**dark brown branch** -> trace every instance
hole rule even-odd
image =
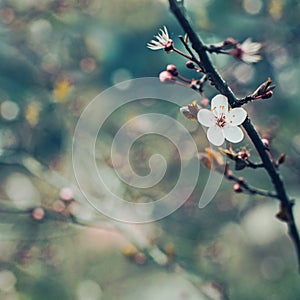
[[[257,188],[252,186],[246,182],[244,178],[242,178],[235,176],[232,172],[225,174],[225,176],[227,179],[236,183],[241,187],[241,191],[239,192],[247,192],[250,194],[255,195],[259,195],[267,197],[279,199],[277,194],[270,191]]]
[[[247,167],[254,169],[260,168],[264,168],[264,164],[262,163],[254,163],[248,159],[249,160],[246,160]]]
[[[239,99],[239,103],[241,106],[248,103],[249,102],[253,101],[254,100],[256,99],[250,95],[247,96],[241,99]]]
[[[281,204],[281,209],[280,213],[284,214],[284,218],[280,218],[287,223],[289,234],[294,244],[298,259],[298,267],[300,271],[300,240],[298,230],[295,223],[293,212],[293,202],[288,197],[284,184],[280,175],[269,155],[265,146],[253,125],[249,117],[247,117],[243,124],[242,124],[249,137],[255,146],[260,156],[266,170],[273,184]],[[238,99],[219,73],[218,72],[212,62],[206,50],[207,48],[191,26],[189,22],[183,13],[178,1],[174,0],[169,0],[170,8],[172,12],[185,32],[188,36],[191,43],[192,47],[199,56],[201,62],[201,66],[204,70],[219,92],[227,97],[231,107],[238,107],[242,105]]]

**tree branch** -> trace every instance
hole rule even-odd
[[[279,172],[274,165],[261,138],[254,127],[249,117],[248,116],[242,125],[255,147],[262,160],[265,169],[270,177],[277,194],[280,201],[281,210],[277,216],[288,224],[288,231],[296,250],[298,261],[298,267],[300,273],[300,240],[298,230],[295,223],[293,212],[293,203],[288,196],[283,182]],[[207,48],[191,26],[184,14],[181,7],[181,3],[176,0],[169,0],[170,8],[172,12],[185,32],[188,36],[191,43],[192,47],[198,55],[204,72],[206,73],[219,92],[227,97],[231,108],[238,107],[245,103],[241,103],[216,69],[211,60],[207,52]]]
[[[227,179],[236,183],[240,186],[241,190],[240,192],[248,192],[248,194],[265,196],[266,197],[274,198],[278,199],[278,195],[274,193],[271,191],[260,189],[253,186],[252,186],[246,182],[244,178],[242,178],[235,176],[232,172],[228,172],[224,174]]]

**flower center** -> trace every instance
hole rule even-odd
[[[226,122],[226,118],[224,114],[223,113],[217,118],[216,119],[216,125],[219,127],[223,128],[225,126]]]
[[[163,44],[164,48],[164,49],[168,54],[168,52],[172,52],[174,48],[174,44],[173,40],[170,39],[168,40]]]

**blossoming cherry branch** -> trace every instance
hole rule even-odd
[[[225,139],[233,143],[241,142],[244,136],[243,132],[238,126],[242,126],[255,147],[261,159],[261,163],[254,163],[249,160],[250,152],[245,148],[241,151],[236,152],[232,149],[222,149],[220,152],[230,157],[235,163],[235,170],[239,171],[246,167],[253,168],[264,168],[272,181],[274,191],[263,191],[249,185],[244,178],[235,176],[226,163],[225,170],[225,177],[235,183],[234,188],[235,192],[246,192],[278,199],[280,204],[280,209],[276,217],[287,224],[289,234],[294,244],[298,259],[298,267],[300,271],[300,240],[294,217],[293,208],[294,202],[288,196],[278,168],[285,159],[274,160],[270,150],[268,141],[260,137],[245,111],[241,106],[254,100],[268,99],[272,97],[275,86],[271,84],[270,78],[259,86],[254,92],[241,99],[237,98],[211,61],[210,54],[225,54],[245,63],[256,63],[262,58],[258,51],[262,48],[260,43],[253,42],[249,37],[242,44],[229,37],[217,45],[205,45],[193,29],[183,11],[183,0],[169,0],[170,8],[185,33],[186,38],[179,37],[188,53],[184,53],[176,48],[174,42],[169,36],[167,28],[163,27],[158,35],[147,46],[152,50],[163,50],[168,54],[174,52],[187,59],[186,67],[195,70],[197,74],[202,73],[201,79],[187,79],[180,75],[176,66],[172,65],[160,74],[160,80],[166,83],[179,84],[198,91],[201,96],[200,106],[195,102],[179,109],[189,120],[197,120],[203,125],[208,127],[207,136],[211,143],[218,146],[223,144]],[[206,154],[198,155],[203,163],[216,171],[222,170],[217,166],[222,163],[215,153],[206,150]],[[210,101],[204,94],[205,85],[209,81],[220,93]],[[211,110],[205,108],[210,104]],[[232,109],[228,110],[228,104]]]

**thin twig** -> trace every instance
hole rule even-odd
[[[241,106],[248,103],[249,102],[254,101],[252,100],[256,100],[253,96],[249,95],[243,98],[239,99],[239,102]]]
[[[255,163],[251,161],[248,159],[246,161],[247,166],[246,164],[246,166],[253,169],[262,168],[264,168],[264,164],[262,163]]]
[[[173,50],[173,51],[186,58],[190,60],[192,60],[192,58],[193,57],[189,56],[183,52],[178,49],[174,47]]]
[[[242,125],[255,146],[257,151],[261,158],[265,168],[268,174],[271,179],[281,204],[280,213],[284,214],[283,220],[287,223],[289,234],[294,244],[297,255],[299,272],[300,272],[300,240],[298,230],[296,226],[293,211],[293,201],[290,200],[288,196],[282,179],[278,170],[274,165],[261,138],[252,123],[248,116]],[[202,65],[205,73],[207,74],[219,92],[227,97],[231,107],[239,107],[243,104],[238,99],[214,66],[206,50],[205,45],[193,29],[190,24],[176,0],[169,0],[170,8],[172,12],[189,38],[192,47],[199,56]]]
[[[241,188],[241,192],[247,191],[250,194],[255,195],[259,195],[278,199],[278,195],[276,193],[266,190],[257,188],[252,186],[246,182],[244,178],[241,178],[236,176],[232,173],[228,174],[225,174],[225,177],[229,180],[239,184],[239,185]]]
[[[197,64],[199,63],[198,59],[197,59],[192,51],[188,45],[185,41],[183,37],[181,36],[179,36],[179,38],[182,43],[191,56],[191,60],[197,63]]]

